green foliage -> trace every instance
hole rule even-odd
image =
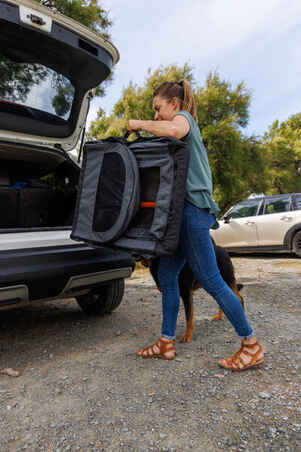
[[[268,189],[268,194],[273,194],[295,192],[301,192],[301,113],[289,117],[291,118],[281,123],[275,121],[264,136],[263,145],[266,168],[267,166],[269,184]]]
[[[205,87],[198,87],[194,93],[197,105],[199,124],[202,131],[205,126],[213,125],[225,120],[229,120],[234,124],[238,126],[244,127],[247,125],[249,117],[250,94],[243,82],[239,83],[234,89],[229,82],[221,79],[218,73],[214,72],[215,73],[210,72],[206,80]]]
[[[243,135],[242,128],[246,126],[249,118],[250,93],[242,82],[233,88],[229,82],[222,80],[218,73],[209,73],[204,87],[196,86],[192,73],[192,68],[186,63],[183,67],[172,65],[160,68],[154,71],[149,70],[148,75],[143,86],[138,86],[131,83],[124,90],[121,97],[114,107],[111,115],[107,115],[104,111],[100,110],[97,118],[91,125],[89,133],[94,138],[102,139],[111,136],[120,136],[125,132],[128,119],[153,119],[152,98],[154,90],[164,81],[177,81],[183,78],[189,79],[193,85],[199,123],[208,154],[212,170],[214,185],[214,196],[222,211],[226,210],[229,206],[255,192],[262,192],[266,188],[264,168],[260,144],[254,137],[248,138]]]

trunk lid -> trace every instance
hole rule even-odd
[[[79,23],[31,0],[0,0],[0,141],[9,143],[28,144],[48,148],[60,149],[67,151],[74,149],[82,133],[88,112],[91,90],[107,78],[119,58],[118,50],[109,42]]]

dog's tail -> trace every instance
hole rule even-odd
[[[238,282],[237,287],[238,291],[241,291],[243,288],[244,287],[243,284],[239,283]]]

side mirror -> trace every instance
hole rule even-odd
[[[223,218],[225,224],[226,222],[226,224],[230,223],[231,217],[231,215],[228,215]]]

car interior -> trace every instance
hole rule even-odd
[[[79,170],[71,158],[67,159],[58,153],[28,149],[18,153],[17,149],[10,149],[2,144],[0,150],[0,229],[14,229],[66,227],[71,225],[75,206],[78,180],[79,176]]]

